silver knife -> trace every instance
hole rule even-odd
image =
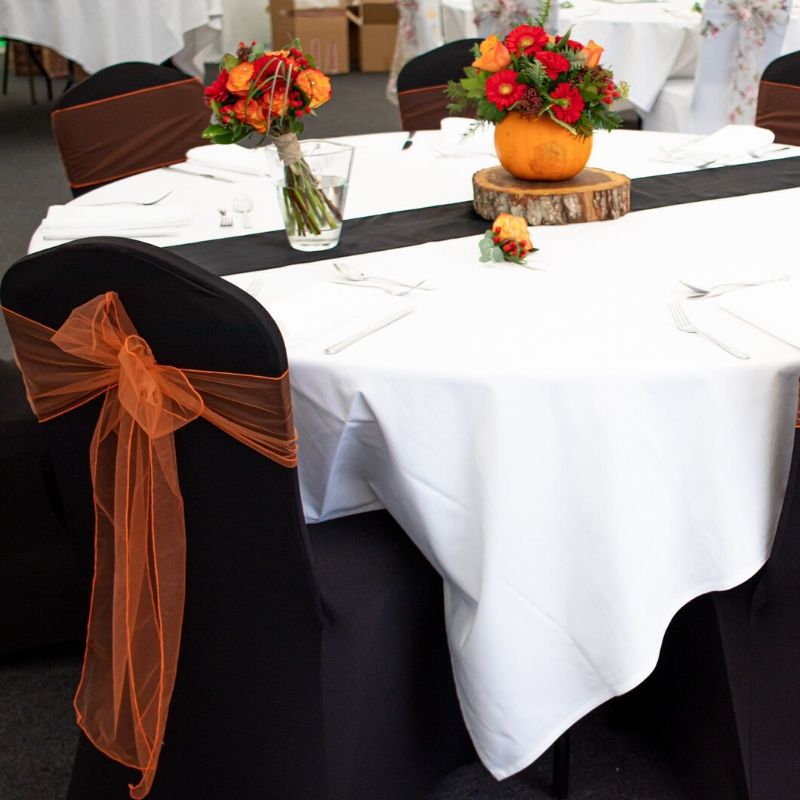
[[[414,309],[406,307],[395,311],[380,320],[373,323],[367,326],[361,330],[342,340],[325,348],[324,354],[335,354],[346,348],[352,344],[387,326],[392,323],[408,315]]]
[[[197,171],[192,168],[185,168],[178,164],[166,166],[166,169],[185,174],[217,180],[229,183],[237,183],[240,179],[207,172]]]

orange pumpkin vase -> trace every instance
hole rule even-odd
[[[574,135],[548,117],[531,117],[512,111],[495,127],[495,149],[500,162],[507,171],[519,179],[533,181],[557,181],[566,180],[577,174],[585,167],[591,152],[593,138]]]

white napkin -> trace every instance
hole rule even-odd
[[[777,283],[753,288],[725,295],[717,301],[719,306],[730,313],[759,329],[799,349],[800,345],[800,287],[796,285],[784,283]]]
[[[495,155],[494,140],[494,126],[486,124],[480,124],[474,119],[458,117],[444,117],[440,123],[441,138],[439,146],[434,149],[446,156]]]
[[[189,149],[187,153],[187,165],[208,169],[215,169],[255,176],[266,175],[268,171],[268,163],[263,149],[249,149],[239,145],[222,145],[212,144]]]
[[[102,206],[57,205],[49,207],[46,217],[42,224],[42,235],[45,240],[65,240],[96,235],[113,235],[146,238],[150,236],[174,236],[178,234],[178,228],[188,225],[191,221],[191,209],[187,206],[172,205],[156,206]]]
[[[774,133],[768,129],[750,125],[727,125],[713,133],[668,151],[675,160],[730,162],[735,162],[754,158],[753,153],[757,153],[774,142]]]
[[[164,199],[171,193],[172,187],[171,183],[162,172],[149,172],[132,176],[123,181],[114,182],[88,192],[72,201],[71,206],[115,205],[120,204],[147,205],[152,204]]]
[[[356,286],[352,287],[329,283],[317,283],[276,301],[264,302],[266,307],[280,329],[287,347],[294,346],[326,334],[330,338],[321,344],[328,345],[345,338],[371,324],[380,320],[391,312],[411,305],[398,298],[392,297],[378,290],[370,291]]]

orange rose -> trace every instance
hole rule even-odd
[[[242,97],[233,105],[233,115],[239,120],[249,125],[258,133],[266,133],[267,127],[266,119],[264,115],[264,108],[254,100],[247,101],[246,97]]]
[[[503,69],[511,63],[511,57],[509,51],[496,35],[492,34],[485,39],[480,45],[481,56],[472,63],[473,67],[491,72],[497,72]]]
[[[323,73],[316,69],[310,68],[299,73],[294,81],[296,85],[309,99],[309,107],[313,109],[318,107],[330,100],[332,91],[330,79]]]
[[[591,39],[581,52],[586,56],[586,67],[593,68],[599,64],[604,48],[600,46]]]
[[[283,116],[288,108],[286,87],[284,82],[280,81],[266,88],[261,98],[261,102],[264,109],[268,109],[271,115],[279,116]]]
[[[254,67],[252,63],[248,62],[242,62],[233,67],[228,74],[227,89],[233,94],[240,96],[244,96],[248,94],[254,71]]]

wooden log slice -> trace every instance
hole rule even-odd
[[[567,181],[527,181],[516,178],[499,165],[481,170],[473,175],[474,209],[484,219],[492,220],[500,213],[504,212],[523,217],[532,225],[553,225],[611,219],[615,219],[630,211],[630,179],[620,174],[595,168],[587,168]]]

